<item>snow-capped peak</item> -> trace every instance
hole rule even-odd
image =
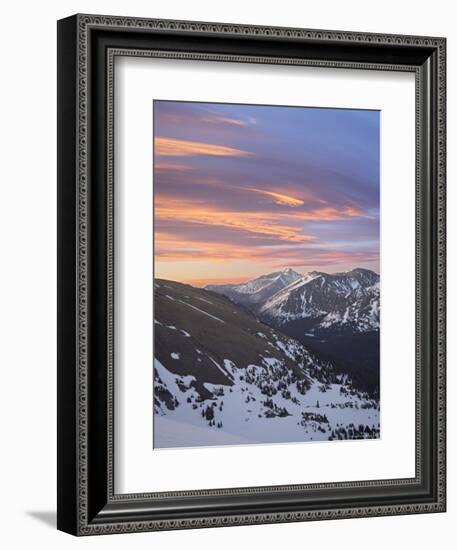
[[[282,269],[282,274],[288,276],[294,277],[294,278],[302,276],[301,275],[301,274],[297,272],[290,267],[289,267]]]
[[[283,269],[279,276],[282,280],[288,284],[289,284],[298,280],[301,279],[302,275],[291,268],[289,267],[284,269]]]
[[[256,303],[263,303],[274,294],[295,281],[301,279],[302,275],[296,272],[291,268],[287,268],[279,271],[266,274],[240,284],[229,285],[208,285],[206,289],[225,295],[237,303],[241,303],[245,305]]]
[[[270,322],[279,325],[300,319],[316,319],[317,326],[321,326],[327,328],[331,326],[349,326],[355,331],[375,330],[379,328],[379,275],[369,270],[358,268],[344,273],[327,274],[315,271],[309,272],[289,285],[284,287],[268,299],[260,308],[260,317]]]

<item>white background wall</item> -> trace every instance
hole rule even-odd
[[[454,181],[456,176],[455,149],[457,145],[456,132],[457,34],[453,1],[385,0],[378,2],[339,0],[312,2],[285,0],[278,2],[235,0],[223,2],[201,0],[129,1],[110,0],[37,2],[17,0],[3,5],[0,38],[2,44],[0,122],[1,155],[0,246],[1,255],[0,312],[1,355],[0,406],[1,429],[0,476],[0,540],[4,548],[40,547],[45,548],[143,548],[164,545],[169,548],[276,548],[286,545],[325,548],[398,548],[405,546],[423,549],[440,545],[450,549],[457,519],[457,478],[456,474],[457,408],[453,393],[457,387],[456,361],[457,297],[454,289],[457,272],[457,223],[452,215],[457,205]],[[56,176],[56,20],[76,12],[97,13],[347,30],[448,36],[448,208],[449,316],[448,395],[449,501],[447,514],[215,529],[77,539],[55,531],[56,395]]]

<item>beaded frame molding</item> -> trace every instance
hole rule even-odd
[[[441,38],[147,19],[94,15],[77,15],[58,21],[58,528],[71,534],[84,535],[406,514],[446,511],[445,454],[445,196],[446,40]],[[211,61],[296,65],[367,70],[407,71],[415,73],[416,107],[416,471],[415,478],[161,493],[116,494],[114,489],[113,410],[114,383],[113,346],[114,323],[113,192],[114,59],[124,55]]]

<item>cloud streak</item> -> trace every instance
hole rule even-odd
[[[287,195],[271,191],[268,191],[260,189],[250,188],[246,188],[250,191],[272,198],[276,204],[294,207],[300,206],[304,204],[304,201]]]
[[[183,231],[182,226],[174,231],[180,239],[191,236],[193,229],[192,225],[205,226],[209,232],[213,228],[223,228],[238,231],[258,237],[271,237],[277,240],[287,242],[302,242],[312,240],[312,236],[303,234],[299,225],[288,223],[286,218],[277,219],[272,215],[268,215],[264,212],[243,212],[224,210],[210,209],[196,205],[184,204],[180,202],[170,205],[167,200],[164,205],[156,204],[155,209],[156,225],[160,230],[160,225],[166,221],[174,223],[181,222],[185,223]]]
[[[245,157],[252,156],[252,153],[232,147],[207,143],[163,137],[156,137],[154,142],[155,146],[155,154],[159,157],[179,157],[183,156],[187,157],[198,156],[210,156],[233,157]]]

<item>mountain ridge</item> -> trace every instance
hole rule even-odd
[[[338,327],[357,332],[379,330],[380,294],[379,275],[371,270],[359,267],[345,272],[329,273],[316,271],[300,274],[290,268],[264,275],[240,284],[208,285],[205,289],[224,295],[234,302],[249,308],[263,320],[277,327],[293,320],[315,318],[315,329],[325,329]]]
[[[244,305],[255,305],[263,302],[273,295],[278,291],[302,277],[302,275],[290,268],[285,269],[260,276],[254,279],[239,284],[207,285],[204,290],[212,291],[227,296],[236,303],[240,303]]]

